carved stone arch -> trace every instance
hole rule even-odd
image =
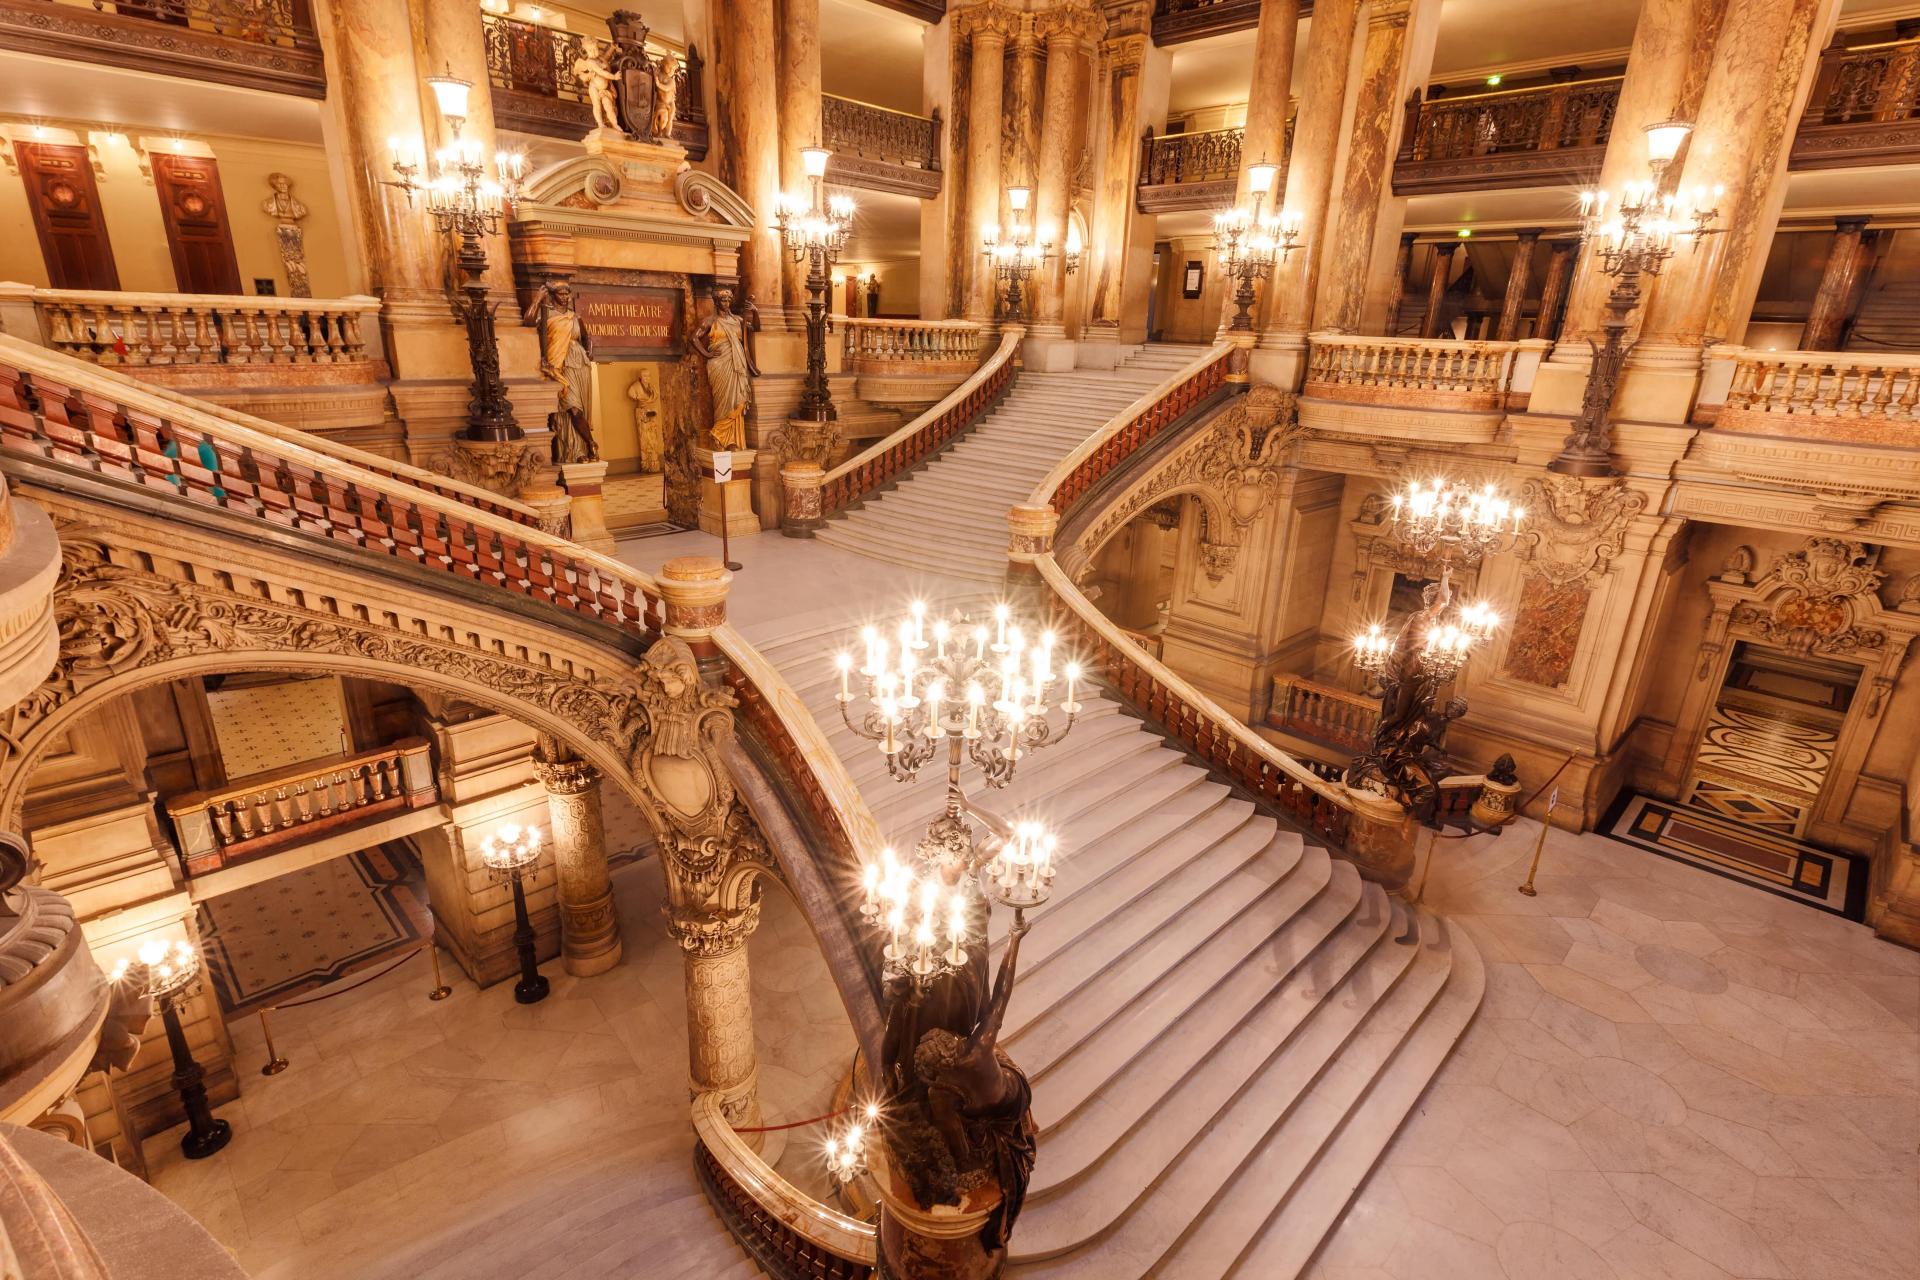
[[[603,156],[582,155],[559,162],[534,175],[525,186],[522,199],[524,203],[594,208],[611,204],[620,197],[621,179],[617,167]]]

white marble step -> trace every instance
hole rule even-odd
[[[873,559],[959,580],[994,584],[1005,579],[1005,555],[996,562],[980,557],[944,554],[912,546],[894,546],[877,536],[862,536],[857,529],[848,529],[845,521],[832,521],[815,534],[819,540]]]

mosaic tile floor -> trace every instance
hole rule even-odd
[[[1803,835],[1833,758],[1837,738],[1833,729],[1777,714],[1722,704],[1713,709],[1695,760],[1685,802],[1694,807],[1787,836]]]
[[[422,871],[416,856],[403,844],[397,842],[332,859],[205,900],[198,907],[198,925],[206,947],[209,979],[228,1017],[240,1017],[321,986],[373,964],[431,934],[431,924]]]
[[[1697,791],[1692,805],[1680,807],[1649,797],[1632,795],[1603,827],[1613,838],[1698,867],[1709,872],[1742,880],[1784,897],[1862,921],[1870,869],[1865,859],[1800,842],[1763,826],[1721,818],[1699,804]]]
[[[338,680],[329,676],[210,691],[208,701],[217,741],[228,777],[233,778],[333,755],[346,749],[344,706]]]
[[[618,535],[664,522],[666,516],[663,492],[663,477],[658,474],[632,474],[608,477],[602,486],[607,528]]]

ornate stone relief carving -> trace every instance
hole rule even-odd
[[[1259,385],[1215,417],[1207,430],[1181,447],[1147,479],[1125,493],[1079,541],[1091,554],[1141,512],[1154,510],[1173,494],[1193,493],[1202,505],[1202,566],[1210,580],[1218,583],[1231,570],[1249,529],[1274,502],[1281,485],[1281,458],[1301,436],[1294,396],[1276,387]]]
[[[530,445],[457,440],[433,463],[435,468],[462,482],[484,488],[506,497],[516,497],[547,465],[539,450]]]
[[[1621,553],[1631,520],[1647,508],[1647,495],[1628,488],[1624,479],[1591,485],[1578,477],[1549,475],[1527,481],[1521,504],[1528,513],[1525,529],[1516,541],[1515,553],[1526,563],[1529,576],[1539,576],[1560,587],[1580,582],[1590,587],[1606,573],[1612,560]]]
[[[1733,625],[1748,629],[1766,641],[1797,652],[1848,655],[1881,648],[1888,642],[1885,630],[1864,625],[1868,602],[1878,606],[1878,590],[1886,575],[1876,567],[1879,552],[1856,542],[1816,537],[1798,551],[1778,557],[1756,588],[1758,599],[1735,604],[1731,617]]]

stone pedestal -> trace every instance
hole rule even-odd
[[[878,1243],[884,1274],[921,1280],[989,1280],[1000,1275],[1005,1263],[1005,1249],[988,1252],[981,1244],[980,1231],[999,1205],[1002,1194],[997,1186],[987,1186],[969,1193],[958,1206],[939,1206],[931,1210],[919,1206],[908,1187],[893,1172],[882,1149],[872,1157],[872,1179],[883,1206]]]
[[[522,487],[517,495],[520,501],[533,508],[541,531],[556,536],[565,537],[568,533],[571,502],[566,491],[558,485],[538,482]]]
[[[753,509],[753,489],[752,478],[758,450],[738,449],[731,451],[733,479],[723,485],[713,479],[713,450],[698,446],[694,451],[696,464],[702,475],[698,528],[718,538],[724,525],[728,537],[736,538],[759,532],[760,525]]]
[[[571,501],[569,512],[572,540],[592,550],[611,555],[616,547],[606,523],[603,489],[608,465],[605,461],[593,461],[560,465],[561,480]]]
[[[607,971],[619,963],[622,951],[609,874],[601,801],[601,773],[596,767],[575,758],[554,740],[542,737],[532,767],[546,789],[559,900],[563,962],[568,973],[583,977]]]
[[[782,465],[780,472],[784,508],[781,525],[782,536],[810,539],[824,523],[822,493],[825,471],[815,462],[797,461]]]
[[[1349,832],[1347,851],[1362,877],[1396,894],[1404,893],[1413,876],[1420,828],[1400,804],[1376,793],[1348,787],[1347,792],[1354,804],[1354,815]]]
[[[714,653],[711,630],[726,623],[726,599],[732,576],[719,558],[708,556],[683,556],[665,561],[657,580],[664,602],[664,634],[684,640],[697,656],[704,657]]]

